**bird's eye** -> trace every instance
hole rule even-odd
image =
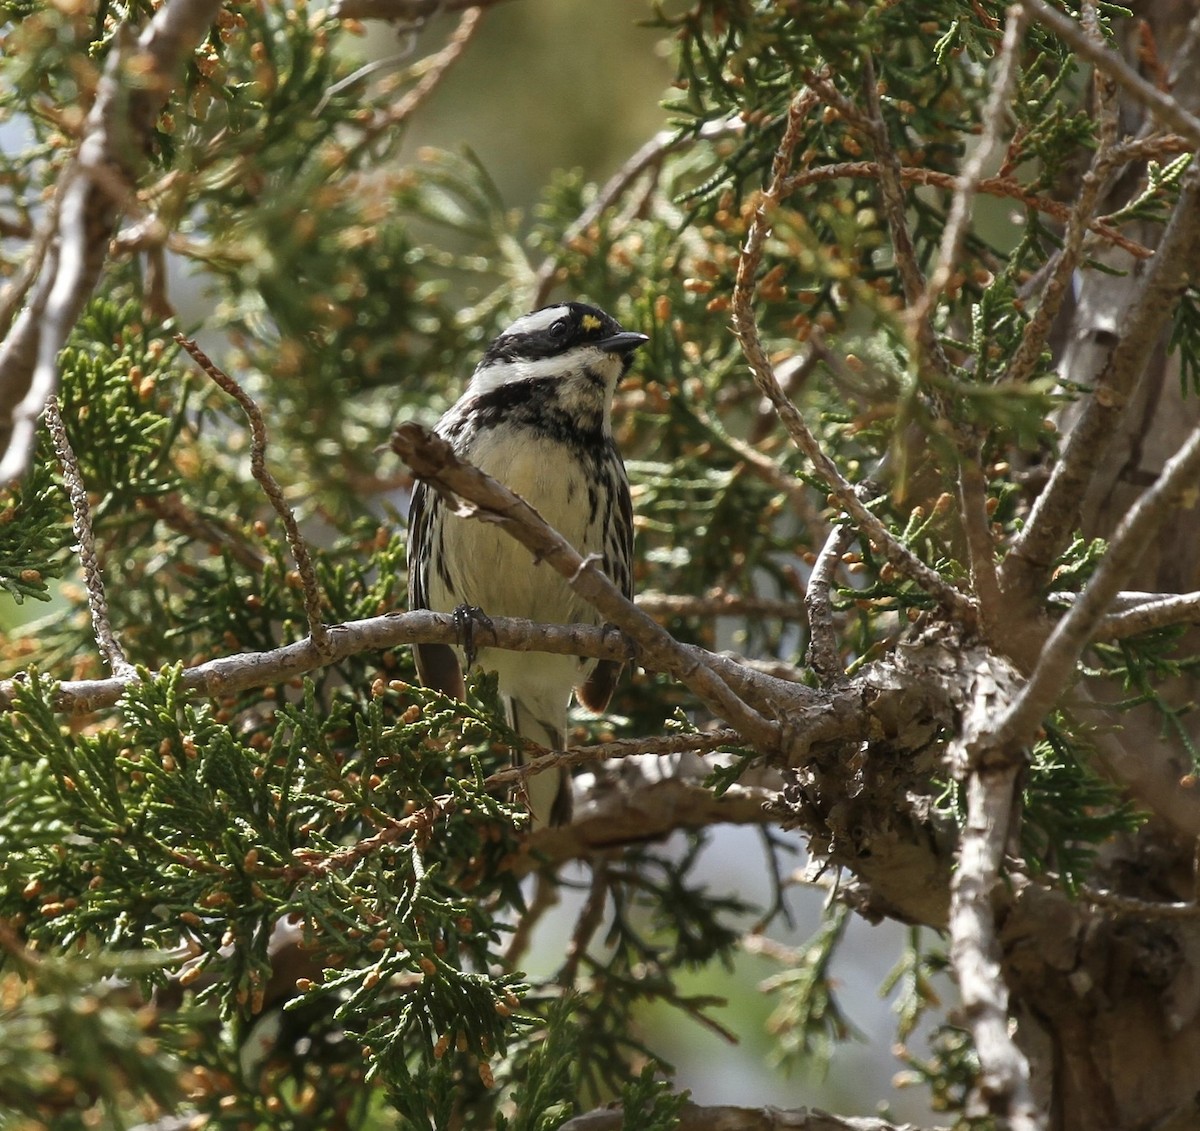
[[[552,339],[559,341],[563,341],[569,336],[571,329],[571,322],[569,318],[565,317],[557,320],[548,328],[548,333]]]

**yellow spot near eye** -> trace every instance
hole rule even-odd
[[[602,325],[601,320],[593,315],[587,314],[582,317],[581,324],[583,329],[589,332],[599,330]]]

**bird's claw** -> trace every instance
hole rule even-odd
[[[463,603],[455,607],[452,614],[455,624],[459,642],[463,650],[466,669],[471,668],[474,664],[478,651],[475,639],[476,626],[483,626],[495,637],[495,631],[492,621],[482,609],[476,606]]]

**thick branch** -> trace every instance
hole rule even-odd
[[[1035,1131],[1045,1125],[1031,1095],[1028,1062],[1015,1045],[1009,1030],[1008,989],[1003,976],[992,901],[1006,847],[1019,762],[995,770],[982,765],[971,772],[967,782],[967,818],[960,845],[956,872],[952,881],[950,918],[951,958],[961,993],[963,1010],[979,1056],[982,1071],[978,1089],[987,1110],[1014,1131]]]
[[[1190,521],[1195,521],[1196,498],[1195,485],[1200,475],[1200,427],[1195,428],[1180,451],[1167,462],[1155,484],[1147,489],[1121,520],[1105,554],[1084,590],[1050,635],[1027,684],[995,730],[996,747],[1025,747],[1074,675],[1077,660],[1121,588],[1133,572],[1147,545],[1151,544],[1169,516],[1191,511]]]
[[[1034,504],[1027,523],[1001,567],[1001,584],[1006,593],[1023,600],[1043,585],[1050,568],[1074,530],[1081,500],[1097,466],[1102,462],[1132,392],[1172,314],[1200,254],[1200,166],[1193,166],[1186,176],[1176,208],[1122,326],[1119,339],[1046,486]]]

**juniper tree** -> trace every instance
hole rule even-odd
[[[1199,1062],[1195,672],[1200,321],[1191,274],[1200,257],[1198,26],[1174,5],[936,4],[663,2],[603,17],[649,21],[672,53],[667,125],[603,184],[558,171],[522,215],[470,152],[410,152],[404,139],[452,68],[467,71],[488,4],[344,0],[329,8],[193,0],[4,6],[2,112],[28,139],[3,152],[0,581],[6,594],[0,725],[0,1123],[7,1127],[455,1128],[863,1126],[840,1116],[689,1105],[635,1020],[643,1002],[663,1002],[700,1021],[711,1005],[681,981],[755,941],[780,961],[775,1041],[801,1060],[832,1054],[852,1033],[828,970],[851,915],[912,925],[897,1038],[931,1024],[930,1052],[899,1046],[904,1068],[955,1125],[1069,1128],[1193,1127]],[[484,344],[517,313],[574,296],[596,302],[650,339],[616,409],[637,511],[637,602],[631,605],[520,501],[454,458],[426,429],[458,394]],[[486,673],[459,703],[417,685],[409,644],[459,640],[454,618],[404,610],[405,506],[416,477],[507,532],[597,604],[608,630],[492,620],[488,646],[623,659],[635,666],[605,719],[576,715],[568,752],[537,751],[521,770]],[[696,861],[724,823],[760,827],[777,898],[763,909],[702,885]],[[808,845],[808,879],[828,887],[828,919],[806,947],[770,944],[793,864],[773,858],[785,829]],[[562,964],[547,978],[526,973],[528,939],[576,861],[589,876]],[[528,833],[522,783],[561,764],[577,770],[575,822]],[[401,31],[410,54],[369,62],[360,30],[378,21]],[[176,306],[185,273],[203,280],[203,313]],[[939,970],[953,976],[958,1000],[942,1004],[930,988]]]

